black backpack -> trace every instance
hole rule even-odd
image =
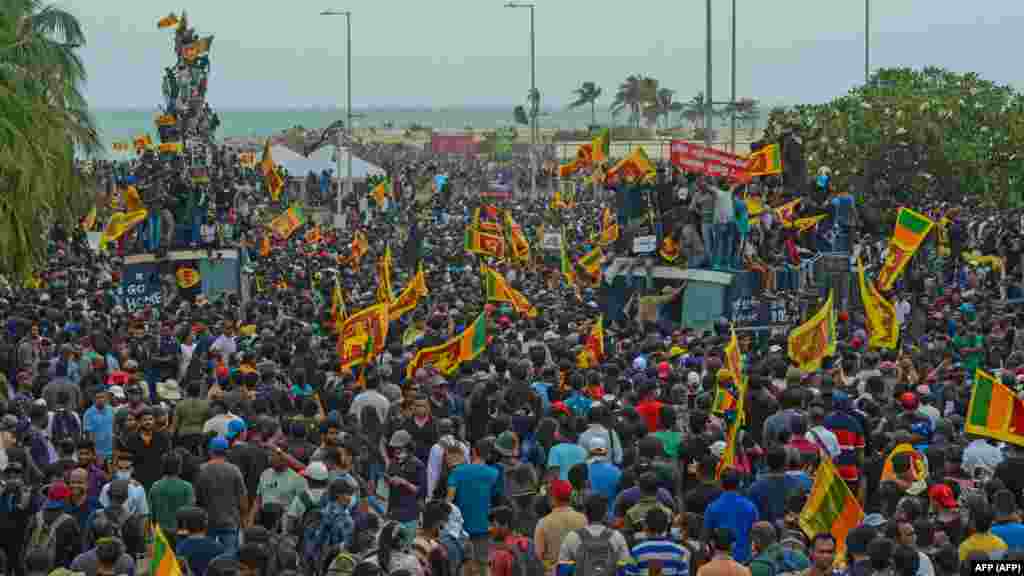
[[[577,554],[576,565],[578,574],[590,576],[611,576],[615,574],[617,569],[617,560],[614,549],[610,541],[615,532],[609,528],[604,528],[600,534],[594,535],[585,527],[576,531],[580,539],[580,543]]]

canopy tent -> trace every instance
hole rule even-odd
[[[307,158],[282,145],[278,145],[271,148],[272,155],[275,162],[285,168],[291,177],[303,178],[311,171],[319,175],[323,170],[329,170],[336,178],[337,164],[334,159],[334,147],[322,147]],[[371,175],[384,175],[383,169],[353,155],[352,162],[352,175],[354,179],[364,179]],[[345,150],[342,149],[342,177],[348,176],[345,159]]]

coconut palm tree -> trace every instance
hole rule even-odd
[[[611,109],[613,116],[617,116],[622,110],[629,109],[629,122],[630,126],[639,125],[640,115],[643,102],[643,88],[642,84],[643,78],[639,75],[629,75],[619,87],[612,104]]]
[[[596,126],[596,102],[602,93],[602,89],[591,81],[586,81],[577,89],[572,92],[575,94],[576,100],[569,105],[570,110],[589,104],[592,112],[592,119],[591,126]]]
[[[45,255],[47,230],[51,224],[59,222],[70,229],[89,207],[82,197],[87,189],[84,177],[76,167],[75,152],[93,153],[99,150],[98,135],[81,91],[86,78],[84,66],[76,50],[85,43],[85,36],[78,21],[68,12],[35,0],[4,0],[0,5],[0,271],[21,278],[27,278]]]
[[[656,95],[655,108],[659,118],[664,117],[666,129],[670,127],[671,119],[671,114],[678,114],[683,111],[684,107],[683,103],[674,101],[674,97],[675,91],[667,88],[659,88]]]

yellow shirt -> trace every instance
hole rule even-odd
[[[1008,547],[1004,540],[988,532],[984,533],[977,533],[969,537],[960,544],[959,549],[959,557],[961,562],[967,559],[970,554],[974,552],[982,552],[988,554],[994,559],[1000,559]]]

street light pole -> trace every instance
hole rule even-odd
[[[706,5],[706,94],[704,116],[704,125],[705,129],[704,140],[706,146],[710,147],[712,143],[711,130],[713,98],[712,93],[712,73],[713,69],[712,64],[712,0],[707,0]]]
[[[865,54],[864,63],[865,69],[864,73],[865,77],[865,84],[869,83],[870,73],[870,0],[865,0]]]
[[[732,0],[731,39],[731,96],[730,100],[731,104],[730,117],[730,142],[731,152],[735,154],[736,146],[736,55],[736,44],[737,32],[736,27],[737,21],[736,0]]]
[[[352,47],[351,18],[352,12],[348,10],[343,11],[325,10],[319,15],[324,16],[346,16],[347,46],[347,104],[345,129],[348,133],[351,141],[353,115],[352,110]],[[351,196],[353,192],[352,157],[350,142],[346,147],[347,179],[345,194]],[[339,215],[343,213],[343,194],[340,183],[337,201],[337,211]],[[337,155],[339,182],[341,177],[340,170],[340,157],[342,134],[338,133],[338,146]]]
[[[531,107],[530,148],[531,189],[530,194],[531,198],[536,198],[536,148],[538,137],[537,117],[539,113],[540,101],[536,86],[535,47],[535,18],[534,11],[535,5],[531,3],[509,2],[504,5],[508,8],[528,8],[530,12],[530,49],[531,83],[530,99]]]

